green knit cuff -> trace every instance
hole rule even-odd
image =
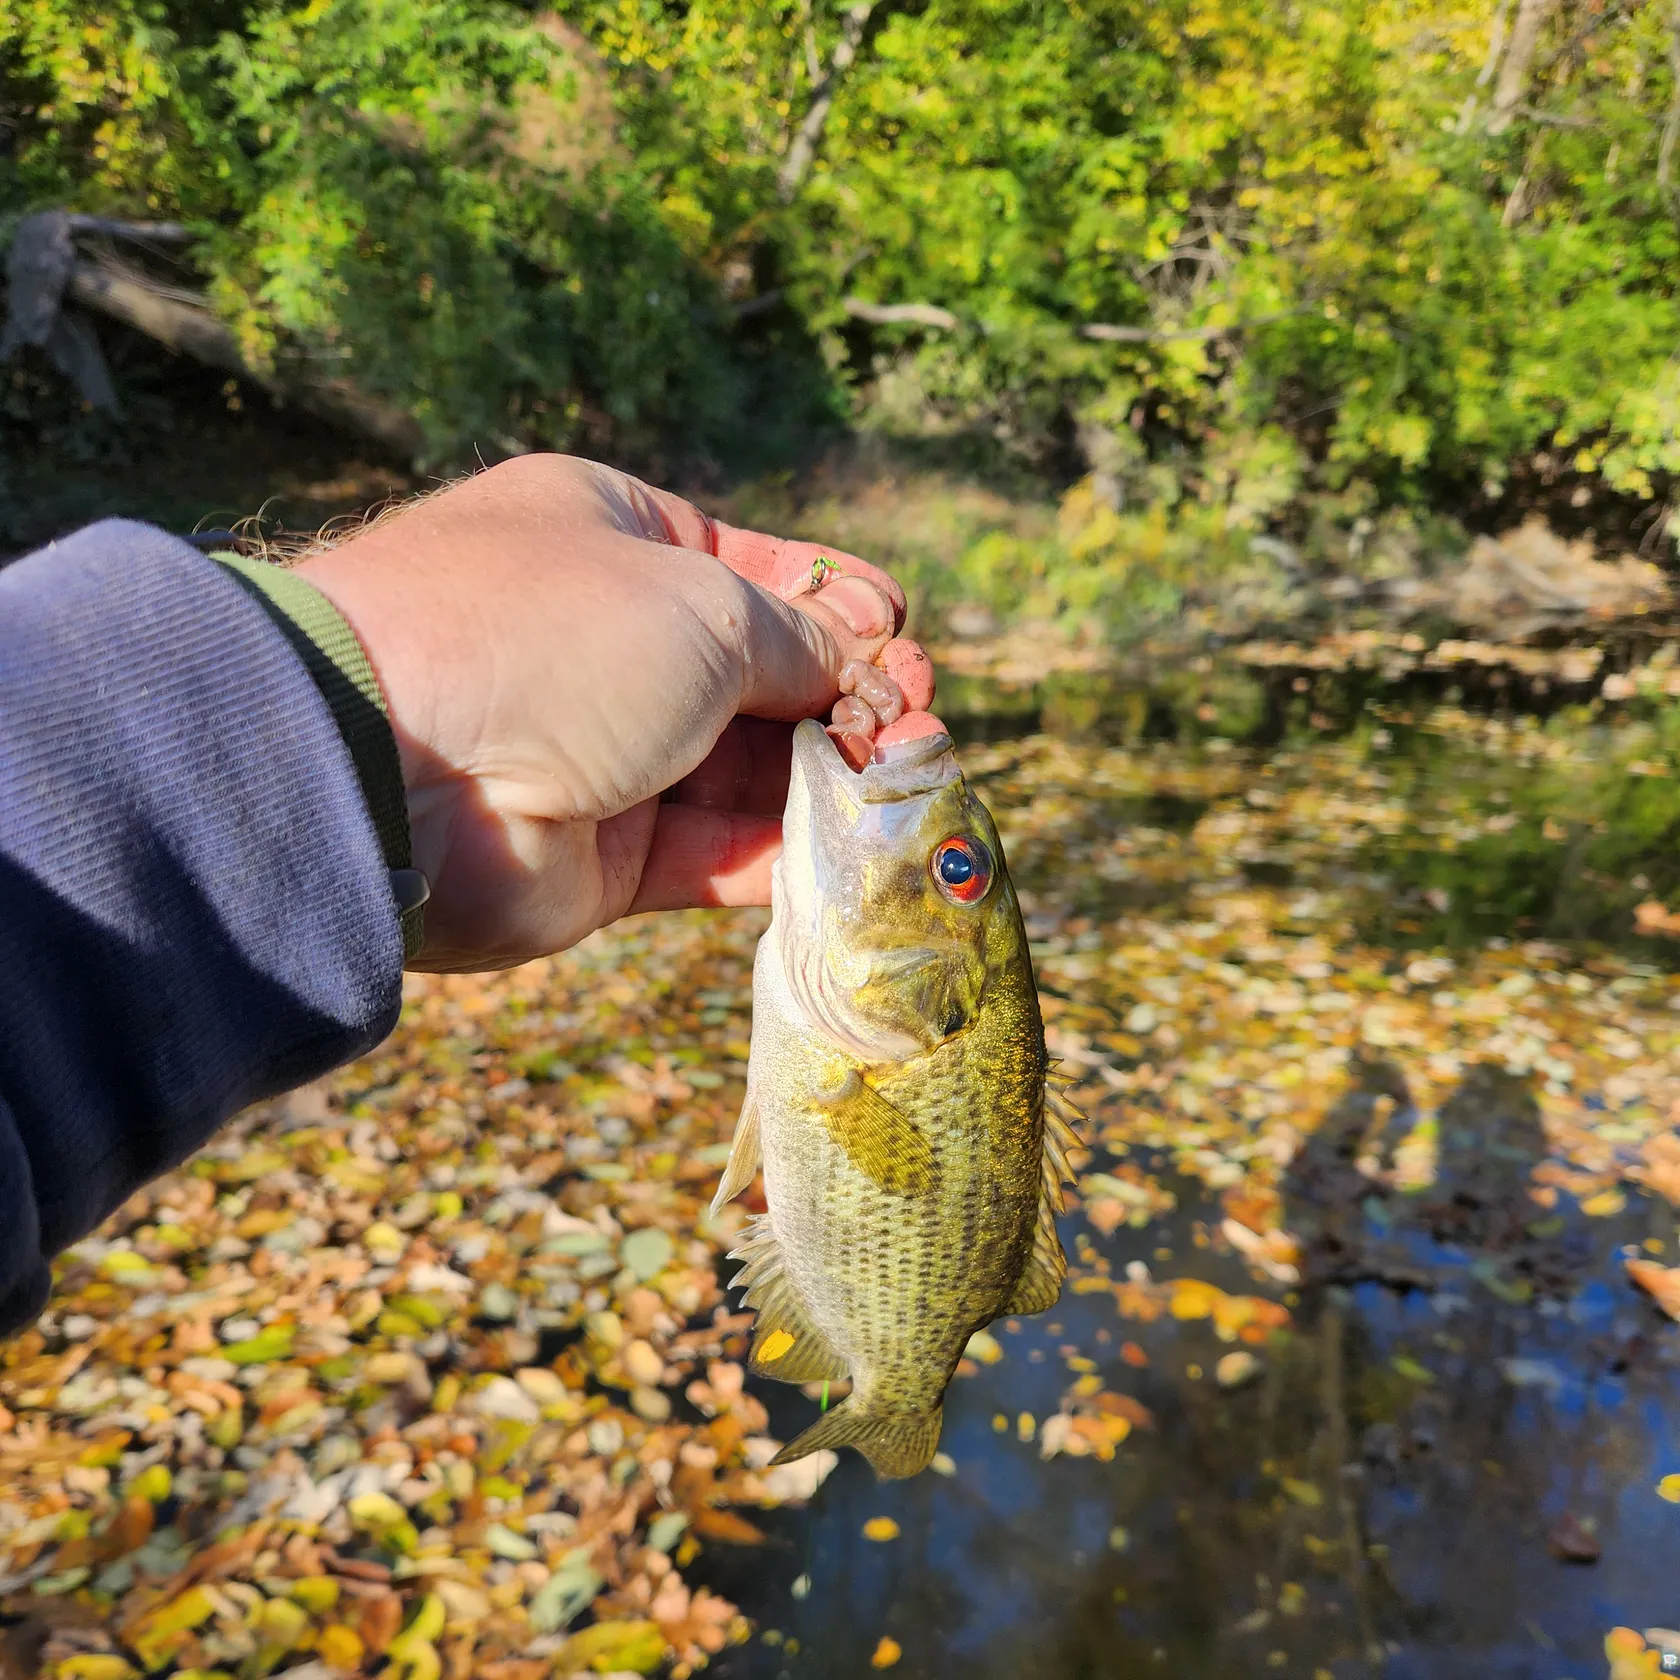
[[[322,593],[296,573],[279,566],[229,552],[212,555],[270,616],[298,654],[325,700],[350,753],[387,867],[402,924],[405,963],[417,954],[423,939],[422,910],[427,890],[424,877],[412,868],[411,839],[400,759],[383,693],[364,649],[345,619]]]

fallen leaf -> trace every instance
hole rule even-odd
[[[1221,1388],[1229,1390],[1241,1387],[1259,1375],[1262,1363],[1252,1354],[1243,1349],[1221,1356],[1215,1367],[1216,1381]]]
[[[1624,1263],[1630,1279],[1650,1296],[1661,1309],[1672,1318],[1680,1322],[1680,1267],[1668,1268],[1651,1261],[1629,1258]]]

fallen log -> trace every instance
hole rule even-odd
[[[170,349],[259,386],[275,398],[370,438],[392,451],[413,458],[424,445],[424,433],[416,420],[403,409],[362,392],[347,380],[272,373],[253,367],[245,358],[233,331],[208,311],[163,293],[136,276],[81,260],[74,265],[65,292],[79,305],[127,324]]]
[[[81,311],[101,314],[129,326],[174,351],[257,386],[275,398],[365,437],[391,452],[412,460],[425,446],[424,432],[414,417],[396,405],[358,389],[350,380],[321,374],[304,361],[283,370],[252,366],[231,329],[197,301],[196,294],[169,287],[112,259],[90,261],[73,243],[78,235],[160,246],[184,246],[196,237],[191,229],[176,223],[136,223],[53,210],[27,217],[15,227],[7,260],[7,315],[0,341],[0,362],[24,345],[40,346],[91,405],[116,414],[120,408],[99,346]]]

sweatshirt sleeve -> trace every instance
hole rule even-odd
[[[392,1029],[400,1008],[403,949],[397,904],[355,767],[322,694],[278,627],[225,570],[170,536],[138,523],[105,521],[0,569],[0,1336],[30,1321],[47,1301],[52,1257],[85,1234],[142,1184],[180,1163],[242,1107],[309,1080],[370,1049]]]

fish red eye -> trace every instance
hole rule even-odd
[[[930,863],[934,881],[943,895],[954,902],[966,905],[978,903],[986,895],[993,876],[993,863],[988,848],[978,839],[967,836],[952,836],[935,848]]]

